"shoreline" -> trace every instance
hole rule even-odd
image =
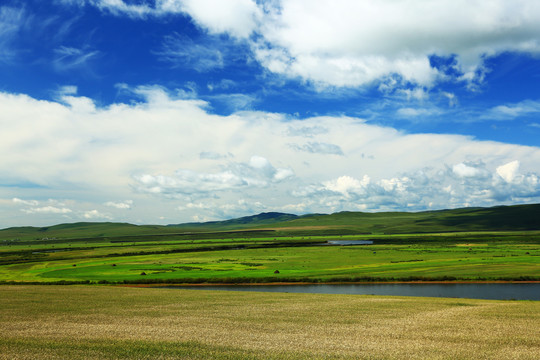
[[[174,287],[194,287],[245,286],[292,286],[297,285],[301,286],[314,285],[356,285],[401,284],[506,284],[540,284],[540,281],[535,280],[521,281],[500,280],[486,281],[479,281],[475,280],[471,281],[461,280],[455,281],[384,281],[362,282],[282,282],[260,283],[201,283],[195,284],[191,283],[163,284],[111,284],[112,286],[150,288],[155,287],[159,288]]]

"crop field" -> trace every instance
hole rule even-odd
[[[307,294],[261,293],[98,286],[18,286],[0,286],[1,305],[0,310],[0,359],[156,359],[343,359],[347,358],[362,359],[540,359],[540,301],[492,301],[486,300]]]
[[[220,238],[216,232],[213,239],[208,233],[198,239],[195,235],[186,240],[177,236],[152,238],[147,236],[133,237],[128,241],[108,240],[104,238],[92,239],[65,239],[33,241],[3,242],[0,246],[0,282],[55,283],[67,282],[104,283],[190,283],[285,282],[371,281],[444,280],[540,280],[540,231],[520,231],[516,232],[475,232],[389,235],[371,235],[252,237]],[[371,245],[329,246],[327,240],[371,240]]]

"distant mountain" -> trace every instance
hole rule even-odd
[[[391,234],[466,231],[507,231],[540,230],[540,204],[525,205],[499,206],[488,208],[465,208],[445,210],[414,212],[379,212],[375,213],[353,212],[343,212],[326,215],[319,215],[305,216],[289,221],[275,224],[274,227],[322,229],[326,228],[326,233],[346,233]]]
[[[477,231],[509,231],[540,230],[540,203],[529,205],[500,206],[488,208],[466,208],[446,210],[415,212],[380,212],[376,213],[354,212],[341,212],[328,215],[320,214],[297,215],[277,212],[269,212],[227,220],[198,223],[188,223],[164,226],[154,225],[136,225],[125,223],[98,223],[84,222],[56,225],[48,227],[17,227],[0,230],[0,241],[11,241],[15,239],[23,239],[28,241],[58,238],[69,239],[95,239],[105,238],[119,240],[126,238],[159,239],[169,236],[185,236],[196,233],[205,233],[208,237],[248,231],[255,232],[273,232],[275,236],[284,235],[328,235],[351,234],[402,234]]]
[[[185,223],[173,225],[167,225],[168,227],[185,228],[201,227],[210,228],[225,228],[229,229],[238,226],[244,227],[246,225],[266,225],[293,220],[299,218],[298,215],[276,212],[264,212],[259,214],[221,221],[216,221],[196,223]]]

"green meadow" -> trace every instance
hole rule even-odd
[[[85,223],[63,224],[47,227],[25,227],[0,230],[0,283],[139,283],[144,284],[177,283],[330,282],[370,281],[451,281],[540,280],[540,205],[520,205],[505,207],[461,209],[412,213],[360,213],[346,212],[328,215],[299,215],[267,213],[219,222],[156,226],[141,226],[119,223]],[[371,241],[370,245],[330,246],[328,241],[358,240]]]
[[[540,231],[536,229],[498,230],[486,225],[493,222],[485,217],[486,209],[472,211],[481,215],[463,217],[463,211],[421,214],[393,213],[388,215],[389,228],[381,233],[379,226],[377,232],[349,234],[356,228],[375,226],[372,214],[363,215],[366,219],[359,221],[360,214],[347,213],[303,218],[283,221],[283,215],[247,221],[232,220],[220,223],[183,225],[195,231],[179,231],[183,226],[163,227],[105,223],[88,223],[68,224],[47,228],[6,229],[0,232],[0,283],[109,283],[113,284],[206,283],[330,282],[392,281],[523,281],[540,280]],[[475,231],[395,233],[396,227],[407,231],[424,223],[429,215],[431,223],[452,223],[452,216],[460,218],[462,228],[479,228]],[[516,227],[535,227],[536,216],[509,216],[517,210],[509,206],[510,214],[505,222],[495,222],[505,229],[513,221],[517,221]],[[368,245],[331,246],[328,241],[362,240],[372,242]],[[343,234],[332,234],[341,227]],[[377,214],[377,224],[383,215]],[[300,226],[299,221],[309,223]],[[313,220],[320,224],[314,227]]]

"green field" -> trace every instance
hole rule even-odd
[[[540,280],[540,205],[528,205],[482,209],[464,209],[416,213],[341,213],[330,215],[299,216],[271,213],[221,222],[167,226],[140,226],[110,223],[85,223],[65,224],[42,228],[13,228],[0,231],[0,283],[207,283],[302,282],[401,281],[449,281]],[[330,246],[324,244],[333,240],[368,240],[374,242],[370,245]]]
[[[430,234],[414,235],[372,236],[367,235],[259,238],[182,240],[162,238],[158,241],[139,241],[126,243],[61,241],[0,246],[0,282],[54,283],[69,282],[110,283],[196,283],[361,281],[462,280],[488,281],[493,280],[540,280],[540,232],[526,232]],[[322,245],[329,240],[362,240],[372,240],[372,245],[336,246]]]
[[[261,293],[114,287],[108,286],[21,286],[0,286],[1,305],[0,310],[0,359],[264,359],[536,359],[540,358],[540,301],[497,301],[462,299],[389,297],[347,295]]]

